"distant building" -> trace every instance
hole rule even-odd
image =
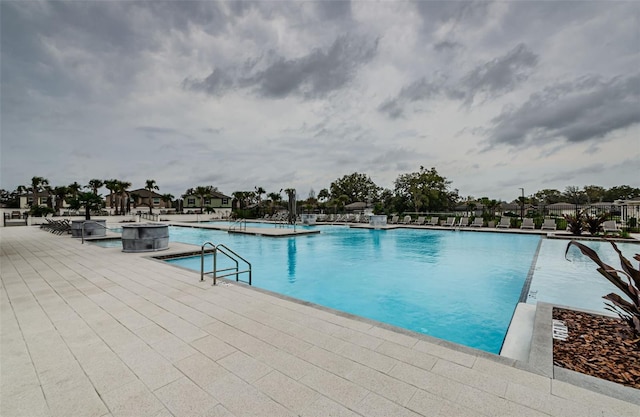
[[[19,202],[20,208],[28,208],[34,205],[47,205],[48,198],[56,198],[52,194],[46,191],[41,191],[36,194],[36,198],[34,202],[34,193],[27,193],[19,196]]]
[[[216,209],[225,209],[230,211],[232,208],[232,197],[223,194],[219,192],[215,191],[210,196],[206,196],[202,202],[201,197],[195,194],[185,195],[183,199],[183,211],[193,210],[198,210],[202,208],[209,207]]]

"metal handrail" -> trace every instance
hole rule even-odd
[[[237,230],[245,230],[246,232],[246,219],[238,219],[230,226],[228,230],[236,230],[236,225],[238,228]]]
[[[89,220],[85,220],[82,225],[82,244],[84,244],[84,238],[85,226],[87,223],[91,223],[96,224],[102,227],[107,230],[109,230],[113,232],[122,234],[121,230],[119,233],[117,230],[109,228],[102,224],[95,221]]]
[[[236,282],[239,282],[239,274],[248,273],[249,277],[248,285],[252,285],[252,267],[250,262],[223,244],[216,245],[209,241],[206,242],[201,245],[201,281],[204,281],[204,274],[212,274],[213,278],[213,285],[217,284],[217,278],[222,278],[234,275],[236,276]],[[204,262],[205,248],[210,245],[213,249],[213,270],[205,273],[204,266]],[[220,252],[235,263],[235,267],[221,269],[217,269],[217,253]],[[239,269],[239,259],[248,265],[248,269],[241,271]],[[218,275],[219,272],[225,272],[227,271],[235,271],[228,274]]]

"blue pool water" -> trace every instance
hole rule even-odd
[[[203,229],[170,227],[170,240],[200,245],[204,242],[223,243],[250,261],[253,266],[253,282],[255,286],[293,297],[494,353],[498,353],[519,297],[540,238],[532,235],[400,229],[392,230],[349,229],[342,226],[319,226],[321,234],[288,238],[268,238]],[[200,258],[169,260],[172,264],[200,271]]]
[[[542,301],[610,314],[605,308],[603,296],[614,292],[626,298],[614,285],[596,271],[597,266],[591,259],[584,255],[575,247],[570,248],[565,260],[565,251],[569,241],[563,240],[545,239],[542,244],[536,264],[527,302],[533,304],[538,301]],[[595,241],[579,241],[595,250],[603,261],[616,269],[621,269],[619,257],[609,242]],[[633,255],[640,252],[640,245],[629,243],[617,243],[618,247],[626,258],[637,266],[637,261],[633,260]]]

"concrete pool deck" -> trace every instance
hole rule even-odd
[[[525,370],[514,361],[404,331],[395,331],[388,326],[279,297],[237,283],[211,286],[211,281],[199,282],[199,274],[147,258],[150,254],[122,253],[119,249],[83,244],[78,239],[50,234],[36,227],[0,228],[0,319],[0,416],[328,416],[549,416],[637,416],[639,406]],[[194,250],[194,246],[171,243],[169,251]]]

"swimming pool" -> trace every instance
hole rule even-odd
[[[527,303],[534,304],[538,301],[542,301],[610,314],[605,308],[603,296],[613,292],[617,293],[626,299],[626,296],[604,277],[596,271],[597,265],[589,258],[581,253],[576,247],[571,247],[565,260],[565,251],[569,240],[545,239],[541,246],[530,287]],[[619,257],[609,242],[580,240],[580,242],[594,249],[605,263],[620,270],[620,262]],[[636,265],[632,255],[640,252],[640,245],[622,242],[616,244],[626,258]]]
[[[350,229],[343,226],[316,226],[321,228],[321,234],[288,238],[268,238],[195,228],[170,227],[170,240],[199,245],[206,241],[225,244],[251,262],[253,266],[253,285],[300,299],[494,353],[499,353],[508,326],[532,262],[540,237],[516,234],[404,229],[390,230]],[[200,257],[169,260],[172,264],[200,271]]]

